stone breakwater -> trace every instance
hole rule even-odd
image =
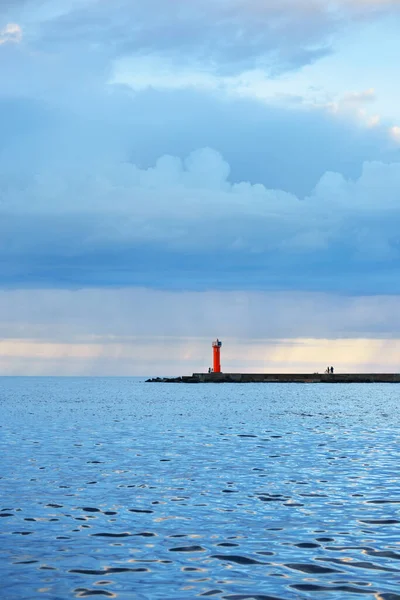
[[[172,378],[165,377],[148,379],[147,382],[158,383],[263,383],[400,383],[400,374],[385,373],[383,374],[280,374],[252,374],[230,373],[195,373],[190,376],[184,376]]]

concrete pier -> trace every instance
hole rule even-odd
[[[158,378],[148,379],[147,382],[160,383],[262,383],[400,383],[400,374],[387,373],[381,374],[320,374],[316,373],[312,374],[265,374],[261,373],[255,374],[227,373],[193,373],[193,375],[173,378]]]

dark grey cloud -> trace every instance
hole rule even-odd
[[[159,54],[172,57],[180,63],[196,63],[221,72],[235,72],[257,66],[263,66],[276,73],[312,62],[328,52],[330,47],[329,36],[335,24],[326,8],[317,0],[300,1],[286,0],[277,3],[271,0],[232,0],[228,2],[220,0],[208,0],[189,2],[178,0],[172,3],[165,0],[151,0],[144,2],[125,0],[116,0],[112,3],[89,1],[85,3],[79,2],[68,11],[42,22],[38,33],[37,42],[39,46],[53,49],[75,45],[92,49],[104,45],[112,57],[136,54]]]
[[[41,49],[56,51],[67,48],[79,48],[81,52],[95,53],[102,49],[112,58],[129,55],[160,55],[171,58],[178,63],[201,66],[218,72],[234,73],[260,66],[275,75],[311,63],[332,51],[336,33],[355,19],[375,18],[377,14],[389,12],[399,7],[397,2],[376,3],[362,0],[279,0],[191,0],[175,0],[171,2],[167,0],[114,0],[110,3],[99,0],[66,0],[62,2],[43,0],[40,5],[32,0],[18,0],[11,5],[7,0],[0,10],[0,15],[18,18],[27,23],[27,35]]]

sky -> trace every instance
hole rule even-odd
[[[211,341],[222,338],[222,369],[228,372],[322,372],[331,363],[341,372],[397,372],[400,358],[400,114],[398,73],[400,0],[160,0],[1,0],[0,17],[0,375],[176,375],[207,370],[211,363]]]

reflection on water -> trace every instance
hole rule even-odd
[[[284,600],[310,598],[351,599],[366,595],[379,600],[400,600],[400,514],[398,412],[399,387],[390,384],[352,385],[299,385],[293,384],[199,385],[195,386],[148,384],[136,379],[1,378],[0,382],[0,448],[2,459],[0,478],[0,573],[4,600],[86,598],[188,599],[193,598]]]

